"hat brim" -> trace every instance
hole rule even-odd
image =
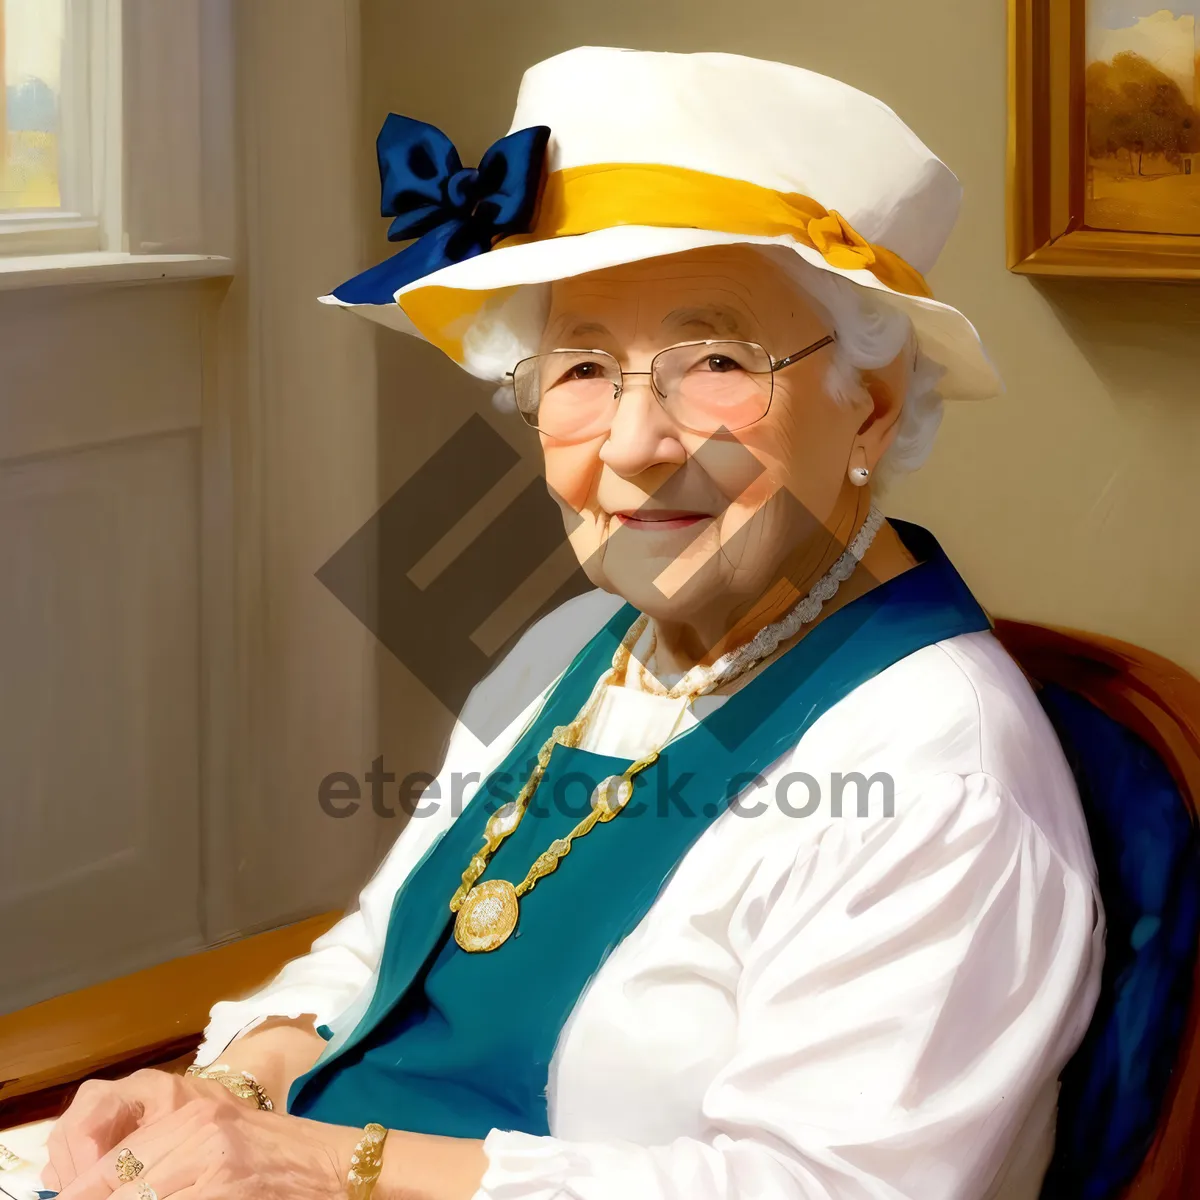
[[[831,266],[818,251],[786,236],[758,236],[692,228],[622,225],[580,234],[498,248],[440,269],[396,291],[393,304],[350,304],[329,294],[320,298],[323,303],[344,307],[388,327],[433,342],[468,371],[472,368],[462,355],[462,336],[482,307],[493,296],[526,285],[547,283],[637,261],[713,246],[734,244],[779,245],[790,249],[815,268],[837,274],[881,297],[910,317],[922,353],[945,370],[936,388],[946,399],[981,400],[1002,393],[1003,384],[970,320],[954,307],[932,299],[900,293],[884,285],[868,270],[850,270]],[[474,371],[482,377],[499,380],[496,375]]]

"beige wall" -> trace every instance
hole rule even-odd
[[[430,120],[450,133],[468,163],[506,129],[521,71],[534,61],[577,44],[606,44],[648,49],[723,50],[790,61],[840,78],[887,101],[958,174],[966,190],[961,222],[931,278],[938,296],[960,307],[974,320],[1008,384],[1007,396],[985,405],[950,407],[932,460],[889,497],[889,511],[931,526],[993,613],[1076,626],[1141,643],[1200,673],[1200,638],[1194,625],[1200,582],[1200,471],[1200,286],[1073,281],[1039,284],[1006,272],[1004,238],[1006,59],[1005,5],[999,0],[848,0],[826,5],[807,0],[614,0],[592,4],[559,0],[443,0],[435,5],[363,0],[364,174],[374,187],[369,141],[388,109]],[[381,333],[379,397],[389,416],[384,431],[385,476],[403,478],[424,448],[463,418],[476,393],[430,350]]]

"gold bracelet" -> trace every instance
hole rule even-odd
[[[254,1103],[259,1110],[274,1111],[273,1103],[260,1083],[249,1071],[234,1072],[225,1064],[218,1063],[203,1069],[194,1065],[187,1068],[185,1074],[190,1077],[214,1081],[220,1084],[238,1098]]]
[[[368,1200],[381,1173],[384,1146],[389,1130],[378,1124],[372,1123],[365,1126],[363,1138],[357,1144],[351,1158],[346,1184],[347,1200]]]

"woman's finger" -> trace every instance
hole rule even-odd
[[[163,1153],[134,1180],[119,1187],[110,1196],[110,1200],[175,1200],[182,1194],[189,1193],[194,1197],[205,1189],[204,1185],[215,1170],[226,1165],[221,1160],[228,1154],[228,1113],[222,1114],[213,1106],[197,1105],[189,1120],[173,1131],[170,1136],[159,1141],[147,1153]]]
[[[63,1191],[81,1172],[92,1166],[110,1147],[112,1141],[119,1140],[137,1127],[137,1114],[124,1090],[117,1084],[105,1081],[86,1081],[79,1089],[70,1106],[52,1129],[47,1141],[49,1165],[43,1179],[47,1181],[52,1171],[56,1185],[53,1190]]]
[[[167,1160],[178,1147],[188,1142],[197,1129],[206,1123],[210,1123],[221,1102],[204,1099],[193,1102],[171,1113],[153,1124],[136,1130],[87,1169],[79,1174],[60,1194],[62,1200],[106,1200],[114,1193],[127,1188],[118,1171],[118,1160],[127,1149],[143,1167],[137,1178],[142,1178],[154,1166]],[[125,1192],[136,1200],[136,1189]]]
[[[206,1132],[196,1132],[182,1143],[167,1151],[166,1156],[152,1168],[148,1168],[134,1181],[121,1185],[111,1195],[111,1200],[161,1200],[172,1200],[184,1191],[195,1188],[204,1171],[205,1159],[203,1148],[209,1140]],[[146,1188],[151,1189],[153,1196],[147,1194]]]
[[[199,1184],[194,1184],[174,1192],[170,1193],[170,1200],[207,1200],[203,1186]],[[152,1197],[145,1197],[135,1191],[135,1200],[152,1200]],[[167,1200],[166,1194],[155,1189],[155,1195],[159,1196],[161,1200]]]
[[[49,1167],[42,1177],[48,1184],[52,1177],[57,1190],[62,1191],[81,1173],[90,1168],[142,1124],[182,1104],[181,1079],[160,1070],[140,1070],[123,1079],[115,1081],[89,1080],[80,1086],[70,1106],[53,1128],[47,1142]]]

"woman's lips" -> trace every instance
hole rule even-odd
[[[646,531],[664,531],[688,528],[711,518],[709,514],[678,510],[647,510],[643,509],[630,512],[617,512],[613,514],[624,527]]]

